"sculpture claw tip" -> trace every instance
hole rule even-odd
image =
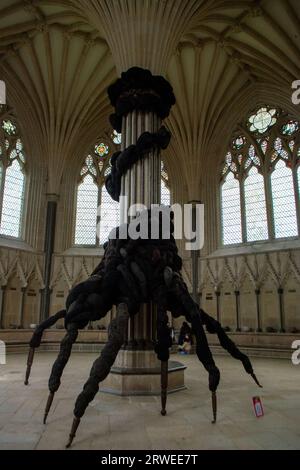
[[[255,374],[253,373],[251,373],[251,375],[256,384],[261,388],[263,388],[263,387],[259,382]]]

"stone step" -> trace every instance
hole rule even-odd
[[[250,347],[240,347],[241,351],[252,357],[277,358],[286,359],[290,359],[293,351],[292,349],[284,348],[277,348],[275,349],[263,347],[252,346]],[[87,343],[75,343],[73,347],[73,352],[92,352],[97,353],[101,351],[105,343],[93,343],[89,342]],[[7,353],[28,353],[28,343],[11,343],[7,345]],[[48,343],[43,344],[38,348],[37,352],[59,352],[59,343]],[[210,345],[211,350],[214,355],[230,355],[221,346],[215,345]],[[171,354],[178,354],[179,357],[177,345],[175,343],[171,349]],[[195,346],[192,346],[191,355],[195,354]]]

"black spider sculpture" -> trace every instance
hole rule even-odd
[[[171,234],[166,239],[160,230],[158,239],[139,239],[134,240],[129,237],[123,239],[119,238],[120,228],[115,229],[116,237],[110,238],[106,246],[104,256],[101,262],[88,279],[71,289],[66,302],[66,309],[59,312],[42,323],[37,327],[30,342],[25,382],[27,386],[35,349],[40,345],[43,331],[56,323],[60,318],[64,318],[66,334],[61,343],[58,356],[53,366],[49,380],[49,394],[44,417],[45,424],[55,394],[59,387],[62,374],[70,356],[72,347],[78,336],[78,330],[84,328],[91,321],[95,321],[104,317],[114,304],[117,308],[117,314],[110,324],[108,332],[108,341],[93,364],[89,377],[75,403],[74,418],[67,447],[71,445],[82,417],[88,405],[94,398],[99,389],[99,383],[107,377],[119,351],[124,343],[129,317],[138,314],[141,303],[152,302],[157,305],[157,338],[154,348],[158,358],[161,362],[161,414],[165,416],[168,379],[168,369],[169,349],[172,343],[168,326],[167,310],[175,317],[184,315],[187,321],[191,323],[196,339],[196,354],[208,373],[209,389],[212,394],[213,423],[216,422],[217,407],[216,392],[220,378],[220,373],[213,359],[204,330],[204,324],[209,333],[217,334],[222,347],[236,359],[241,361],[247,373],[251,375],[260,387],[248,357],[239,350],[226,334],[220,323],[199,308],[190,295],[181,275],[182,262],[173,235],[173,224],[170,219]],[[149,211],[148,216],[149,228],[153,222]]]

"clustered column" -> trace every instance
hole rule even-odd
[[[118,132],[122,132],[122,139],[121,152],[111,158],[112,170],[106,181],[106,186],[109,193],[115,200],[120,200],[120,223],[127,223],[134,215],[127,210],[134,205],[142,205],[148,209],[153,204],[159,204],[161,195],[161,166],[160,149],[168,145],[169,138],[165,129],[161,127],[162,120],[167,117],[175,100],[172,88],[162,76],[154,76],[150,71],[138,67],[134,67],[123,73],[120,78],[108,89],[109,98],[116,112],[110,116],[111,125]],[[127,340],[123,348],[133,351],[153,350],[153,341],[156,336],[156,312],[153,303],[142,304],[140,313],[129,320]],[[140,137],[146,135],[145,141],[141,144]],[[146,150],[139,153],[145,145]]]

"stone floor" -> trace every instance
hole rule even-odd
[[[300,449],[300,366],[294,366],[288,360],[254,358],[255,372],[265,387],[259,390],[243,371],[238,362],[228,357],[218,356],[216,361],[221,370],[221,381],[219,389],[218,423],[211,425],[211,402],[207,387],[207,377],[195,356],[175,356],[188,366],[186,373],[186,390],[168,396],[168,414],[165,418],[160,415],[159,397],[120,397],[99,393],[83,418],[72,449],[121,449],[172,450],[203,449]],[[52,353],[36,354],[30,386],[24,387],[23,381],[26,359],[25,355],[9,355],[5,366],[0,366],[0,449],[63,449],[70,429],[74,401],[86,378],[95,354],[89,353],[74,353],[65,373],[61,387],[55,398],[46,427],[41,423],[47,395],[47,380],[54,357]],[[254,416],[251,397],[260,393],[265,410],[265,416],[258,419]]]

